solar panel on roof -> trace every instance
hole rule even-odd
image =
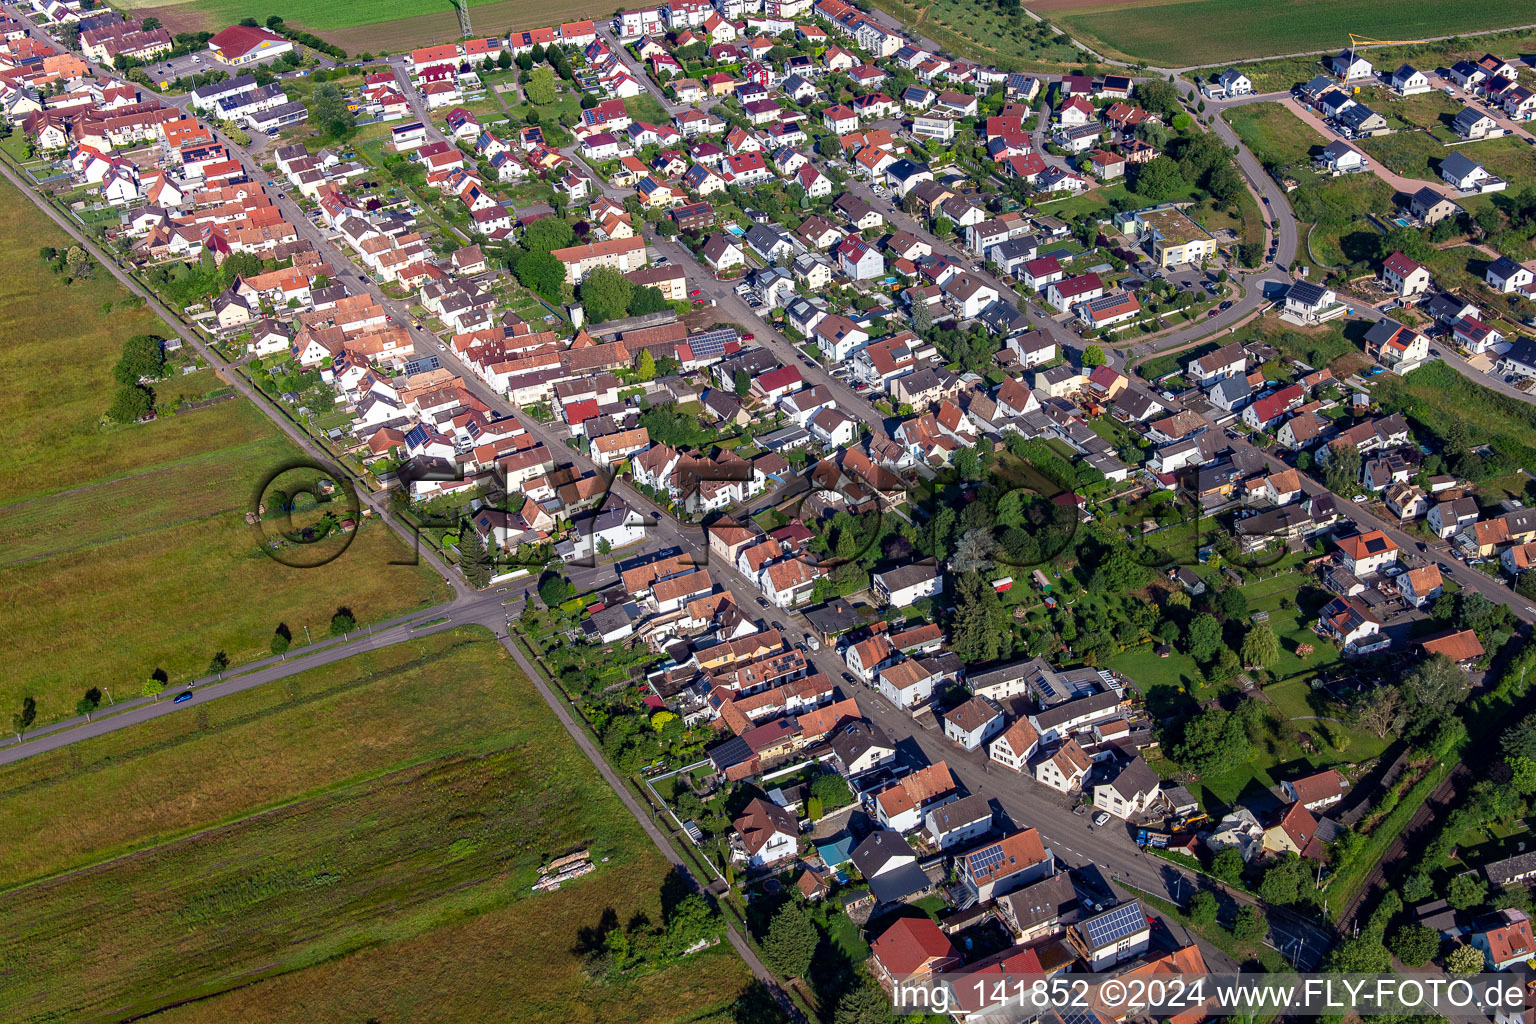
[[[417,373],[435,370],[441,367],[441,362],[438,356],[430,355],[422,359],[410,361],[404,364],[402,371],[407,376]]]
[[[1145,916],[1137,901],[1132,901],[1089,919],[1083,923],[1082,928],[1093,948],[1101,948],[1146,928]]]
[[[970,855],[970,861],[974,875],[983,876],[1004,859],[1005,855],[1001,844],[995,844]]]

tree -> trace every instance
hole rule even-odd
[[[667,916],[666,926],[669,942],[674,950],[679,951],[689,948],[695,944],[719,934],[722,923],[705,896],[699,893],[691,893],[678,901]]]
[[[215,653],[210,662],[208,673],[216,675],[221,673],[227,669],[229,664],[229,660],[226,652],[220,650]]]
[[[583,279],[580,288],[580,298],[589,320],[594,323],[602,323],[623,318],[628,315],[628,309],[634,286],[623,274],[614,268],[598,267],[589,272]]]
[[[71,278],[86,279],[90,273],[91,260],[89,254],[82,248],[78,246],[70,246],[66,253],[65,260]]]
[[[1402,728],[1405,720],[1403,698],[1398,688],[1384,682],[1370,692],[1359,705],[1357,716],[1359,723],[1380,738],[1385,738],[1388,733]]]
[[[1203,775],[1219,775],[1236,769],[1248,760],[1251,750],[1251,744],[1241,719],[1234,714],[1218,708],[1210,708],[1201,712],[1186,722],[1182,739],[1173,748],[1174,759],[1180,764]]]
[[[1194,925],[1201,926],[1212,924],[1216,921],[1219,908],[1215,896],[1207,890],[1200,890],[1193,894],[1188,901],[1184,911]]]
[[[1404,677],[1402,685],[1403,692],[1416,718],[1423,717],[1437,719],[1449,714],[1461,698],[1466,678],[1449,658],[1441,654],[1422,662]]]
[[[1383,974],[1390,971],[1390,958],[1385,947],[1374,933],[1367,932],[1355,937],[1347,939],[1335,946],[1325,961],[1324,970],[1329,972]]]
[[[1361,479],[1361,454],[1353,446],[1347,445],[1340,450],[1333,451],[1324,471],[1324,484],[1334,493],[1347,496],[1354,494]]]
[[[1393,954],[1407,967],[1423,967],[1438,953],[1440,942],[1439,934],[1431,928],[1416,924],[1408,924],[1398,928],[1391,938],[1390,947]]]
[[[108,418],[119,424],[132,424],[151,413],[153,406],[152,392],[147,388],[137,385],[123,385],[118,387],[113,400],[106,413]]]
[[[121,356],[113,371],[114,378],[120,385],[133,386],[145,381],[157,380],[165,376],[165,362],[162,339],[149,335],[133,335],[124,342]]]
[[[540,598],[547,608],[554,609],[567,600],[574,592],[571,584],[564,577],[554,574],[548,574],[540,583],[538,589]]]
[[[545,106],[555,102],[555,75],[553,69],[546,65],[534,68],[529,74],[525,89],[525,94],[529,103],[538,106]]]
[[[1444,965],[1449,972],[1466,974],[1483,972],[1486,968],[1486,958],[1483,952],[1475,947],[1468,945],[1459,945],[1444,958]]]
[[[562,219],[552,216],[540,218],[527,226],[522,237],[522,244],[530,253],[539,252],[547,253],[551,250],[570,246],[575,238],[574,229]]]
[[[522,284],[550,303],[561,301],[565,279],[565,269],[563,264],[547,251],[533,251],[518,258],[514,272]]]
[[[966,572],[959,576],[955,585],[955,611],[951,620],[950,649],[967,664],[994,661],[1006,651],[1004,645],[1012,642],[1009,616],[990,584],[976,572]],[[966,536],[986,535],[984,531],[974,530]]]
[[[1456,910],[1467,910],[1481,905],[1487,899],[1487,884],[1476,874],[1471,872],[1458,875],[1452,879],[1446,890],[1445,899]]]
[[[28,696],[23,698],[20,711],[13,714],[13,729],[19,740],[36,719],[36,703],[34,698]]]
[[[1241,943],[1262,937],[1267,930],[1267,921],[1262,911],[1257,906],[1247,905],[1239,910],[1233,923],[1232,929],[1233,937]]]
[[[510,69],[513,62],[512,57],[509,51],[502,50],[498,56],[496,62],[498,68],[504,71]]]
[[[1107,364],[1107,358],[1102,347],[1096,344],[1092,344],[1085,347],[1080,361],[1084,367],[1098,367]]]
[[[157,678],[152,677],[145,680],[141,688],[141,694],[152,699],[157,701],[159,694],[165,689],[165,684]]]
[[[733,376],[733,390],[738,398],[745,398],[750,392],[752,380],[750,376],[743,370],[736,370]]]
[[[653,286],[633,288],[628,307],[628,315],[638,316],[665,311],[671,306],[660,290]],[[676,222],[665,220],[658,225],[658,232],[666,236],[668,226],[672,227],[675,234]]]
[[[1160,202],[1185,192],[1188,187],[1180,171],[1178,163],[1166,156],[1159,156],[1141,166],[1133,183],[1134,191],[1151,202]]]
[[[934,322],[931,308],[925,300],[912,304],[912,323],[915,333],[922,337],[926,337],[933,328]]]
[[[798,906],[790,904],[784,907],[775,915],[762,944],[763,960],[767,966],[781,976],[792,978],[803,977],[810,968],[819,939],[818,931]]]
[[[292,640],[291,632],[285,623],[279,623],[271,639],[270,646],[273,654],[282,655],[290,648]]]
[[[844,777],[834,772],[827,772],[816,777],[811,783],[811,794],[825,807],[834,809],[847,805],[853,801],[852,791]]]
[[[98,688],[93,686],[87,690],[81,698],[77,701],[75,710],[77,715],[86,718],[88,722],[91,716],[100,706],[102,698],[102,691]]]
[[[309,105],[309,120],[333,138],[344,139],[351,134],[355,126],[354,114],[349,111],[346,98],[338,86],[327,82],[317,87],[311,97]]]
[[[1245,868],[1245,863],[1239,850],[1234,847],[1227,847],[1218,852],[1212,859],[1210,871],[1215,877],[1229,884],[1236,884],[1240,882]]]
[[[1186,653],[1198,662],[1205,664],[1214,660],[1223,646],[1222,630],[1219,622],[1210,613],[1202,613],[1194,618],[1189,625],[1186,637]]]
[[[1244,665],[1266,668],[1274,666],[1279,660],[1281,652],[1279,642],[1268,625],[1261,623],[1250,628],[1244,638],[1241,650],[1241,660]]]
[[[459,538],[460,567],[467,582],[476,589],[484,588],[489,584],[492,573],[492,561],[477,529],[471,524],[466,522],[461,528]]]
[[[640,381],[651,381],[656,376],[656,366],[654,356],[646,349],[641,351],[636,370],[636,375]]]
[[[867,975],[843,994],[839,1000],[833,1018],[834,1024],[890,1024],[893,1018],[890,997]]]
[[[356,620],[349,608],[338,608],[331,621],[329,631],[331,636],[342,636],[356,629]]]

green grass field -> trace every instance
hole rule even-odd
[[[1490,172],[1508,181],[1510,191],[1515,192],[1536,182],[1536,151],[1521,138],[1505,137],[1447,147],[1426,132],[1403,132],[1359,141],[1361,148],[1392,172],[1417,179],[1439,181],[1439,166],[1445,157],[1455,152],[1484,165]]]
[[[1312,128],[1280,103],[1265,102],[1235,107],[1226,111],[1221,115],[1266,168],[1282,168],[1309,163],[1312,154],[1321,151],[1323,145]]]
[[[1394,40],[1437,36],[1532,23],[1530,6],[1522,0],[1496,0],[1476,6],[1449,7],[1438,0],[1404,0],[1387,6],[1368,0],[1323,3],[1318,0],[1280,0],[1259,6],[1244,0],[1176,0],[1172,2],[1130,5],[1118,3],[1063,9],[1047,1],[1037,11],[1108,56],[1124,56],[1162,67],[1181,67],[1347,46],[1349,32]]]
[[[0,770],[7,813],[0,854],[10,881],[70,869],[1,894],[0,995],[8,1019],[118,1019],[240,989],[232,997],[179,1010],[183,1019],[236,1019],[254,984],[265,980],[264,1019],[463,1019],[514,989],[549,1013],[579,1006],[576,932],[612,908],[622,922],[641,910],[653,918],[665,864],[499,644],[472,628],[337,664],[123,733],[83,742],[68,752]],[[746,982],[745,966],[725,946],[661,977],[621,981],[597,996],[614,1012],[628,1000],[654,999],[655,1020],[669,1019],[729,1000]],[[529,893],[540,863],[576,848],[590,848],[598,873],[544,897]],[[272,1012],[285,991],[311,993],[284,1013]],[[332,1008],[316,1017],[307,1003],[317,990],[326,993]],[[364,982],[383,959],[396,965]]]
[[[0,707],[12,708],[28,695],[37,699],[39,724],[72,714],[75,701],[90,685],[109,690],[117,699],[136,694],[144,679],[159,667],[176,683],[205,674],[216,651],[224,651],[232,663],[266,655],[276,624],[285,622],[302,643],[304,625],[323,634],[337,606],[351,607],[359,622],[380,620],[447,597],[447,587],[426,567],[390,565],[410,555],[382,523],[365,522],[345,556],[319,569],[291,569],[261,554],[244,519],[259,481],[300,453],[253,404],[238,398],[179,415],[170,411],[178,397],[197,398],[220,386],[212,370],[173,376],[155,387],[164,413],[150,424],[105,428],[100,421],[115,386],[111,374],[126,336],[167,331],[159,320],[128,303],[129,295],[103,271],[73,285],[52,274],[37,256],[40,244],[63,248],[68,239],[8,185],[0,187],[0,272],[10,284],[0,299],[0,378],[11,384],[12,412],[0,426],[0,438],[10,456],[0,468],[0,567],[5,578],[2,607],[10,624],[0,648],[8,669],[0,683]]]

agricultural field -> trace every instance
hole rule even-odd
[[[641,912],[656,921],[667,866],[503,649],[482,630],[466,628],[316,670],[118,735],[85,741],[62,753],[0,770],[0,797],[11,810],[0,847],[8,890],[0,899],[7,963],[0,994],[11,1019],[116,1019],[178,1006],[179,1020],[284,1019],[466,1019],[513,994],[535,1020],[571,1019],[583,985],[614,1011],[633,1002],[643,1020],[668,1020],[727,1004],[746,983],[746,969],[727,944],[681,964],[623,974],[598,987],[581,975],[579,939],[611,913],[624,922]],[[528,888],[551,857],[590,848],[598,871],[553,893],[533,897]],[[38,806],[53,811],[46,828],[62,840],[57,850],[38,850]],[[313,999],[323,995],[330,1010],[315,1017]]]
[[[1019,11],[1007,14],[997,5],[970,0],[935,0],[925,3],[920,0],[874,0],[872,5],[901,20],[914,34],[930,38],[957,55],[1005,69],[1022,71],[1055,70],[1082,62],[1082,54],[1067,38],[1048,26],[1035,22]]]
[[[299,0],[274,0],[257,12],[260,19],[276,14],[295,27],[307,29],[354,52],[397,52],[459,37],[457,16],[451,5],[431,0],[343,0],[318,6]],[[560,4],[546,0],[470,0],[475,28],[489,35],[588,18],[602,18],[612,15],[612,5],[583,0]],[[146,15],[157,15],[171,31],[219,29],[252,14],[249,5],[236,0],[189,0],[167,3],[162,0],[128,0],[121,6]]]
[[[0,687],[0,705],[15,706],[25,695],[36,698],[39,725],[72,714],[75,701],[90,685],[127,697],[158,667],[173,684],[203,675],[219,650],[233,663],[266,655],[279,621],[302,639],[304,625],[323,634],[338,606],[350,607],[359,623],[387,618],[448,596],[438,576],[422,566],[390,565],[411,555],[381,523],[364,522],[346,556],[317,570],[289,569],[260,553],[244,517],[260,481],[301,454],[250,402],[234,397],[178,414],[178,403],[228,394],[212,369],[178,373],[156,385],[159,419],[130,427],[104,427],[101,419],[116,386],[111,375],[127,336],[166,330],[103,271],[71,285],[39,260],[38,245],[65,246],[68,239],[6,184],[0,187],[1,274],[13,284],[0,299],[0,375],[12,384],[13,412],[0,428],[9,457],[0,473],[0,564],[10,627],[0,648],[9,668]]]
[[[1107,56],[1139,60],[1158,67],[1191,67],[1235,60],[1348,46],[1348,32],[1394,39],[1440,36],[1530,23],[1530,7],[1521,0],[1496,0],[1477,6],[1448,7],[1436,0],[1406,0],[1386,6],[1370,0],[1347,0],[1322,6],[1308,0],[1282,0],[1258,6],[1243,0],[1182,0],[1135,4],[1089,0],[1036,0],[1026,6]]]

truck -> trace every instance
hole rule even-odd
[[[1165,833],[1153,831],[1146,829],[1138,829],[1136,837],[1136,844],[1141,847],[1166,848],[1169,844],[1170,836]]]
[[[812,651],[819,651],[821,646],[819,639],[814,634],[808,633],[805,636],[805,645]]]

